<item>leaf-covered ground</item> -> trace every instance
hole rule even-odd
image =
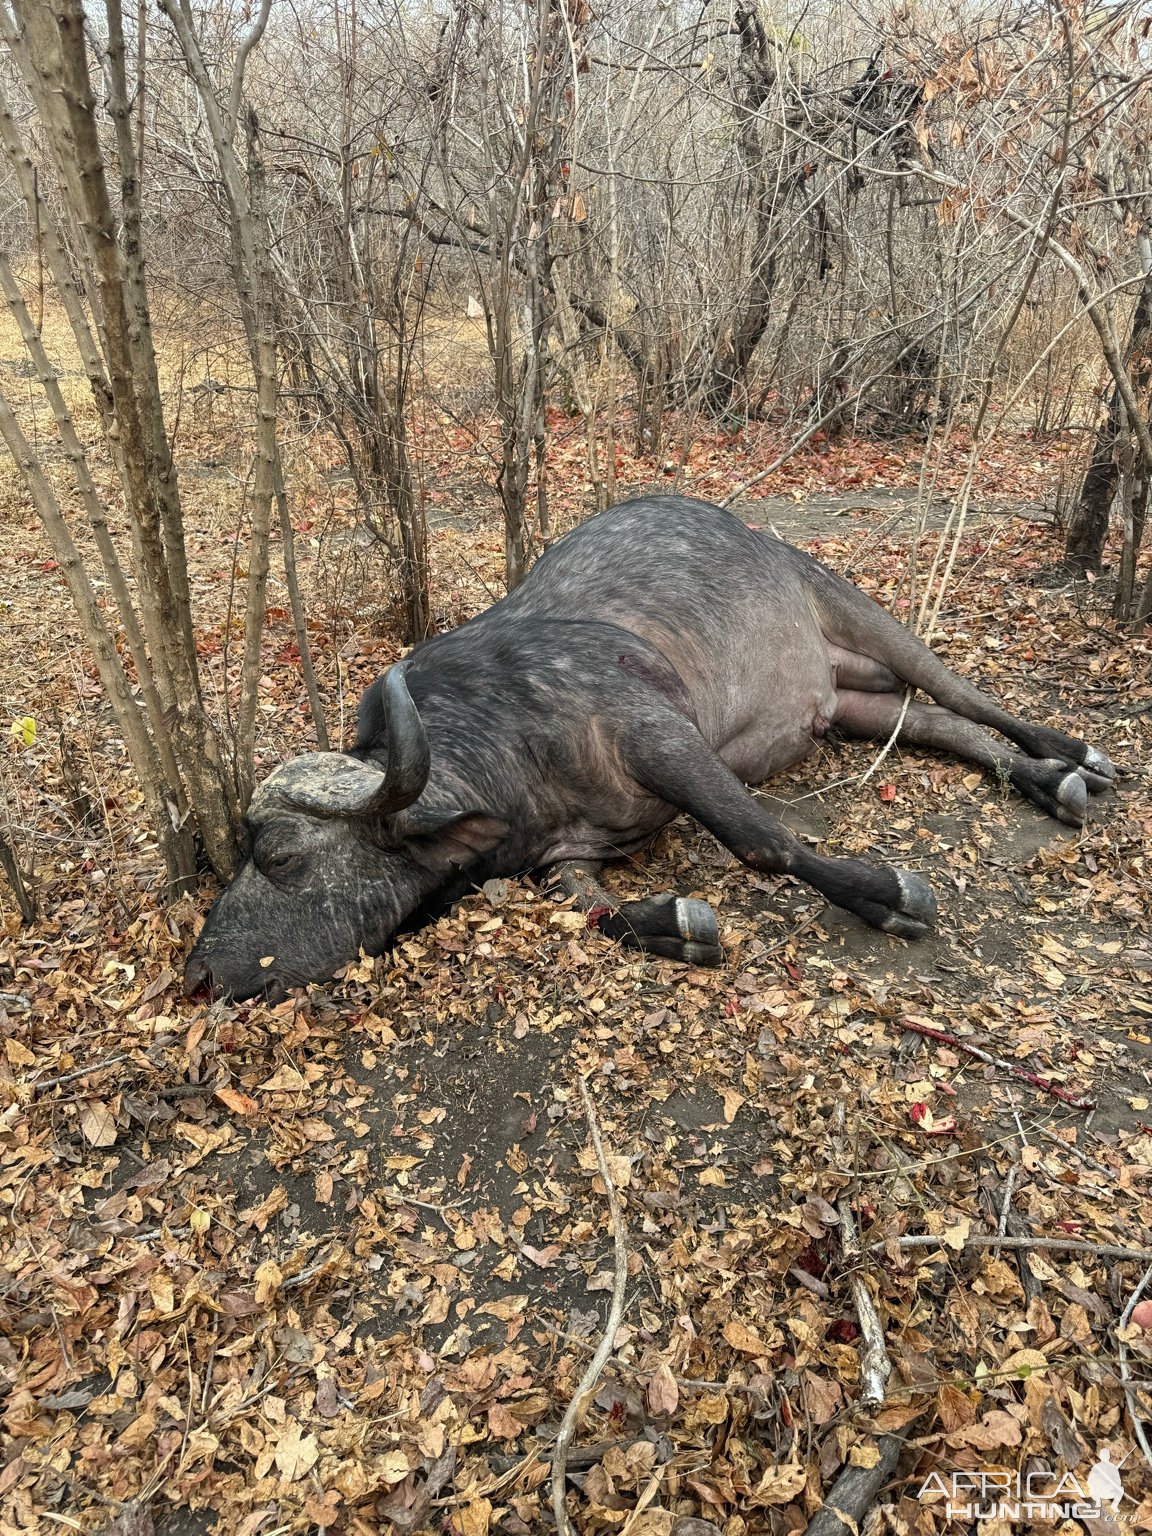
[[[1,476],[5,710],[39,722],[34,746],[6,736],[5,786],[39,864],[43,921],[23,930],[6,904],[0,950],[0,1355],[5,1373],[0,1532],[240,1533],[547,1531],[550,1442],[602,1330],[612,1283],[613,1235],[576,1083],[586,1076],[625,1211],[630,1282],[623,1325],[570,1457],[570,1510],[580,1532],[667,1536],[801,1531],[845,1466],[873,1464],[879,1435],[904,1429],[908,1445],[871,1518],[897,1533],[945,1530],[943,1499],[916,1497],[932,1471],[1085,1477],[1107,1450],[1128,1495],[1092,1529],[1152,1528],[1152,1480],[1135,1438],[1121,1372],[1143,1419],[1152,1333],[1121,1319],[1147,1265],[1109,1250],[1152,1250],[1152,964],[1147,865],[1152,808],[1144,776],[1127,777],[1077,836],[960,764],[898,750],[860,787],[876,748],[832,749],[765,790],[827,852],[871,852],[927,874],[941,899],[940,934],[914,947],[862,928],[803,888],[753,877],[696,826],[681,821],[611,880],[620,893],[698,892],[721,912],[728,965],[713,973],[624,954],[527,882],[495,882],[382,959],[274,1008],[185,1002],[176,979],[209,895],[162,910],[136,800],[46,550],[6,470]],[[1003,509],[1042,500],[1067,448],[1010,440],[978,478],[972,518],[935,646],[1013,708],[1083,734],[1137,770],[1152,758],[1150,650],[1111,631],[1090,595],[1038,580],[1058,553],[1051,527]],[[802,456],[760,488],[773,501],[746,514],[808,544],[882,600],[899,604],[916,535],[862,492],[918,485],[920,445],[846,444]],[[350,526],[341,485],[314,446],[297,463],[298,528],[332,723],[350,718],[358,689],[397,654],[375,556]],[[242,429],[190,400],[182,450],[206,666],[226,686],[233,475],[245,473]],[[434,537],[439,613],[452,623],[483,606],[500,558],[482,431],[458,445],[428,429],[426,484],[450,518]],[[660,482],[719,496],[775,453],[768,427],[652,461],[621,456],[622,486]],[[270,595],[264,760],[310,745],[287,616]],[[854,1273],[866,1277],[894,1368],[880,1412],[861,1411]],[[561,524],[583,507],[578,436],[558,446],[554,502]],[[1091,1113],[963,1051],[970,1044],[1098,1107]],[[936,462],[944,500],[964,476],[961,444]],[[836,1206],[851,1201],[864,1253],[845,1254]],[[835,519],[809,498],[843,492]]]

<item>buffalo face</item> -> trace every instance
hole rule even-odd
[[[246,818],[251,850],[242,868],[211,909],[185,968],[185,988],[192,993],[207,988],[239,999],[264,994],[278,1000],[290,986],[328,978],[364,950],[376,954],[386,949],[403,920],[475,858],[497,846],[507,831],[505,823],[478,810],[462,810],[426,793],[430,763],[426,738],[398,666],[384,679],[388,721],[385,740],[367,757],[336,752],[310,754],[282,765],[257,789]]]

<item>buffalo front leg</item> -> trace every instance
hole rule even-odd
[[[1086,819],[1089,788],[1104,788],[1104,781],[1088,778],[1065,757],[1039,758],[1021,755],[990,736],[974,722],[940,706],[910,702],[901,721],[902,695],[838,691],[834,725],[846,735],[867,739],[887,739],[899,723],[898,741],[947,751],[989,770],[1002,780],[1010,783],[1041,809],[1069,825],[1080,827]]]
[[[645,788],[698,820],[748,867],[767,874],[787,874],[815,888],[828,899],[874,927],[906,939],[921,939],[936,922],[936,901],[928,884],[915,874],[856,859],[833,859],[814,853],[760,804],[688,721],[680,717],[666,728],[635,736],[627,744],[626,757],[633,775]]]
[[[627,948],[637,949],[700,966],[717,966],[723,961],[716,917],[711,907],[703,900],[667,894],[636,901],[618,902],[598,881],[599,866],[591,861],[573,860],[552,865],[547,873],[548,882],[576,900],[588,915],[590,925]]]

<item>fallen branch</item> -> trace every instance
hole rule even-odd
[[[904,1029],[939,1042],[992,1066],[1047,1092],[1073,1108],[1091,1110],[1096,1109],[1096,1101],[1075,1095],[1048,1080],[966,1042],[952,1034],[905,1018],[901,1023]]]
[[[62,1085],[109,1069],[129,1060],[129,1053],[121,1053],[100,1062],[77,1068],[61,1075],[36,1080],[30,1085],[34,1095],[46,1089]]]
[[[1011,1188],[1019,1168],[1019,1164],[1013,1164],[1001,1214],[1001,1221],[998,1225],[998,1234],[1018,1238],[1032,1238],[1032,1228],[1024,1218],[1011,1209]],[[1018,1250],[1015,1257],[1022,1287],[1029,1302],[1043,1295],[1043,1284],[1033,1271],[1027,1259],[1027,1250]],[[1001,1244],[995,1249],[998,1254]]]
[[[997,1229],[999,1235],[1028,1239],[1032,1237],[1032,1229],[1026,1220],[1012,1209],[1012,1195],[1020,1164],[1013,1164],[1007,1179]],[[1018,1251],[1015,1257],[1022,1287],[1029,1302],[1041,1296],[1043,1292],[1042,1284],[1028,1263],[1026,1251]],[[1002,1245],[998,1244],[995,1250],[998,1255]]]
[[[568,1456],[568,1471],[586,1471],[603,1459],[604,1455],[616,1448],[626,1451],[634,1445],[649,1443],[641,1435],[631,1435],[624,1438],[596,1442],[571,1449]],[[486,1456],[487,1464],[500,1474],[501,1483],[508,1473],[521,1471],[545,1454],[547,1448],[539,1446],[525,1453],[509,1454],[492,1453]],[[494,1489],[485,1484],[478,1492],[488,1497]]]
[[[847,1536],[859,1530],[864,1518],[884,1485],[891,1480],[906,1439],[906,1432],[882,1435],[877,1442],[879,1458],[875,1466],[868,1468],[848,1465],[841,1471],[823,1504],[806,1527],[805,1536]]]
[[[860,1354],[861,1400],[864,1408],[873,1409],[883,1403],[886,1385],[893,1368],[885,1345],[883,1329],[864,1276],[858,1267],[853,1267],[846,1275],[852,1294],[863,1344]],[[846,1260],[861,1254],[859,1237],[849,1195],[844,1193],[837,1204],[840,1222],[842,1252]],[[837,1109],[837,1132],[833,1145],[839,1161],[845,1164],[845,1151],[843,1143],[844,1107],[842,1100]]]
[[[1041,1125],[1032,1125],[1032,1130],[1066,1152],[1070,1153],[1088,1166],[1096,1170],[1114,1183],[1117,1177],[1116,1170],[1108,1168],[1105,1164],[1084,1151],[1074,1143],[1065,1140]],[[1130,1166],[1128,1170],[1130,1178],[1141,1176]]]
[[[1014,1163],[1010,1169],[1006,1180],[1004,1194],[998,1224],[998,1233],[1002,1236],[1007,1235],[1011,1206],[1012,1196],[1016,1179],[1018,1175],[1019,1165]]]
[[[1152,1467],[1152,1452],[1138,1407],[1137,1391],[1131,1380],[1127,1362],[1127,1348],[1122,1337],[1117,1337],[1118,1369],[1135,1435],[1147,1463]],[[1119,1324],[1119,1334],[1129,1325],[1137,1303],[1152,1279],[1152,1265],[1150,1265],[1130,1297]]]
[[[552,1458],[552,1500],[557,1536],[572,1536],[572,1527],[567,1514],[565,1499],[569,1451],[585,1398],[593,1390],[614,1347],[615,1336],[622,1322],[627,1281],[627,1256],[626,1233],[618,1195],[605,1156],[595,1109],[584,1079],[580,1077],[578,1084],[600,1175],[605,1185],[613,1232],[615,1266],[613,1293],[603,1335],[566,1410],[557,1435]]]
[[[960,1249],[990,1247],[1013,1249],[1030,1249],[1082,1253],[1103,1259],[1130,1260],[1152,1262],[1152,1250],[1105,1244],[1097,1244],[1078,1239],[978,1234],[964,1239]],[[894,1239],[900,1249],[926,1247],[950,1247],[943,1237],[927,1234],[918,1234]],[[893,1239],[871,1243],[865,1251],[871,1253],[883,1253]]]

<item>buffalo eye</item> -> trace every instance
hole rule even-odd
[[[299,853],[291,851],[283,851],[265,856],[258,861],[261,872],[267,875],[283,875],[291,872],[301,864],[303,858]]]

